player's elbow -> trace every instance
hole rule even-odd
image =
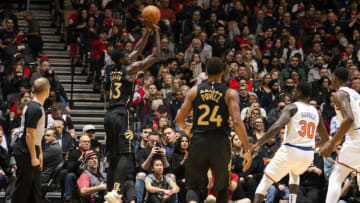
[[[345,123],[348,125],[352,125],[354,121],[354,120],[353,116],[346,116],[343,121]]]

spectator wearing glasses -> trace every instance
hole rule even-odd
[[[64,191],[64,202],[67,203],[72,202],[72,197],[76,182],[77,179],[83,171],[83,170],[80,166],[81,164],[84,160],[85,152],[89,150],[91,146],[91,142],[90,138],[86,135],[82,135],[80,138],[78,146],[74,148],[69,150],[65,155],[65,158],[64,169],[62,172],[63,179],[64,187],[63,185]]]
[[[64,120],[60,119],[53,121],[52,127],[57,130],[58,135],[59,144],[61,148],[63,153],[65,154],[67,151],[75,146],[75,141],[71,135],[66,131],[64,127]]]
[[[52,128],[48,128],[46,131],[44,138],[45,142],[45,146],[43,150],[43,170],[41,173],[41,179],[42,183],[48,183],[50,180],[52,176],[55,171],[56,167],[60,164],[63,159],[63,152],[60,146],[59,141],[58,139],[60,135],[57,130],[58,129]]]
[[[88,124],[90,125],[85,125],[83,128],[82,134],[85,135],[86,135],[90,138],[91,142],[91,149],[95,151],[100,159],[104,157],[102,156],[105,156],[105,151],[102,144],[98,142],[98,140],[96,138],[96,129],[94,125]]]

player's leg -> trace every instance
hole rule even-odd
[[[223,203],[228,201],[229,195],[229,189],[231,166],[231,152],[230,141],[227,137],[219,136],[214,136],[209,144],[216,147],[211,147],[209,157],[210,167],[212,171],[215,181],[214,187],[211,189],[217,192],[216,199],[216,203]]]
[[[336,163],[334,168],[330,176],[329,180],[328,193],[327,191],[326,203],[337,203],[340,197],[341,191],[341,187],[343,182],[348,175],[352,170],[349,168],[345,166],[338,163]]]
[[[271,161],[267,166],[264,172],[264,174],[256,190],[254,198],[254,203],[260,203],[263,201],[265,194],[268,189],[273,183],[278,181],[282,178],[287,174],[289,173],[289,168],[291,165],[290,160],[288,160],[288,155],[289,151],[286,147],[282,146],[276,153],[274,157]]]
[[[187,166],[185,169],[186,189],[187,187],[186,201],[190,203],[198,203],[200,199],[199,198],[201,192],[204,187],[205,189],[208,181],[207,176],[209,165],[207,160],[208,156],[208,150],[207,152],[208,145],[204,139],[207,139],[199,136],[195,135],[191,139],[191,144],[188,155]]]
[[[259,203],[263,202],[265,195],[265,194],[269,187],[273,184],[273,180],[272,180],[265,174],[264,174],[256,190],[254,198],[254,203]]]
[[[109,111],[111,112],[106,112],[104,118],[104,127],[106,134],[106,142],[105,144],[106,150],[109,154],[109,164],[107,182],[107,189],[108,191],[112,191],[114,186],[114,180],[116,172],[116,168],[120,157],[117,152],[117,138],[119,130],[119,126],[116,122],[117,118],[116,111]]]
[[[299,186],[300,180],[300,176],[295,174],[291,172],[289,174],[289,193],[290,191],[289,198],[289,203],[296,203],[297,194]]]

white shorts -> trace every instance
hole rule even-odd
[[[296,175],[300,175],[306,171],[313,161],[314,157],[314,151],[309,151],[303,150],[290,146],[282,145],[276,153],[274,157],[270,162],[265,169],[264,174],[274,182],[278,182],[285,176],[290,173]]]
[[[360,172],[360,146],[359,146],[349,143],[344,142],[343,146],[338,155],[337,159],[337,163],[338,163],[358,172]]]

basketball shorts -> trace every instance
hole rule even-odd
[[[270,178],[273,182],[277,182],[281,180],[285,176],[290,173],[296,175],[300,175],[306,171],[313,161],[314,157],[314,151],[307,151],[303,150],[293,147],[285,145],[282,145],[276,153],[272,160],[270,162],[265,169],[264,174]]]
[[[343,145],[343,146],[338,155],[337,160],[338,163],[356,171],[360,172],[360,146],[350,143],[345,142]]]
[[[208,181],[207,174],[209,168],[213,169],[212,170],[215,181],[214,187],[214,191],[219,191],[229,186],[230,182],[231,158],[231,153],[230,140],[224,134],[220,135],[211,135],[207,134],[205,135],[193,134],[195,135],[191,138],[188,159],[185,165],[185,169],[186,187],[191,190],[200,191],[207,186]]]

